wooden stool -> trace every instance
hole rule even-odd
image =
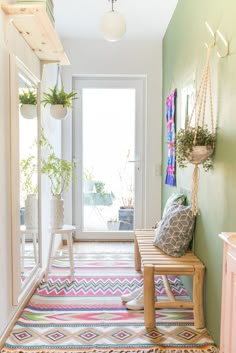
[[[69,225],[65,225],[61,228],[55,229],[56,228],[51,228],[49,229],[51,236],[49,250],[48,256],[47,267],[45,276],[45,280],[49,279],[48,278],[48,274],[51,266],[52,259],[66,257],[64,256],[53,256],[53,252],[55,235],[59,234],[60,235],[65,235],[67,236],[67,240],[68,250],[70,262],[70,273],[73,281],[74,279],[74,260],[73,256],[72,237],[73,233],[76,229],[75,226]]]
[[[156,327],[155,314],[155,308],[182,308],[193,309],[194,315],[194,324],[197,329],[204,328],[203,294],[204,275],[205,267],[197,257],[189,250],[183,257],[173,257],[166,254],[155,246],[153,244],[154,234],[154,230],[137,230],[135,236],[134,250],[135,252],[135,269],[140,272],[141,268],[141,262],[143,266],[144,284],[144,319],[146,328],[152,328]],[[166,275],[193,276],[193,301],[177,301],[172,293]],[[167,301],[156,302],[154,275],[162,275],[164,284],[169,300]]]

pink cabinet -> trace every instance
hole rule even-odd
[[[224,241],[224,248],[223,271],[222,296],[221,319],[221,326],[220,349],[220,353],[236,353],[236,233],[222,233],[219,235]]]

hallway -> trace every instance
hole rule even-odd
[[[68,261],[58,259],[54,261],[52,270],[48,282],[42,281],[24,310],[3,347],[3,352],[44,352],[53,351],[66,353],[72,351],[81,352],[104,352],[110,350],[117,353],[136,350],[162,352],[157,349],[169,348],[171,352],[183,353],[190,349],[196,348],[198,353],[217,352],[212,340],[209,336],[206,329],[196,330],[193,325],[193,314],[191,310],[169,309],[160,309],[157,313],[157,329],[146,330],[143,321],[143,310],[128,310],[121,301],[121,294],[127,293],[140,287],[143,283],[142,275],[133,269],[133,243],[104,243],[87,242],[74,244],[74,255],[76,271],[75,281],[71,282],[68,276]],[[177,277],[169,276],[169,280],[172,291],[178,300],[186,300],[188,295],[181,282]],[[161,277],[156,276],[156,294],[159,300],[165,300],[166,296]],[[68,250],[63,247],[57,251],[65,254]]]

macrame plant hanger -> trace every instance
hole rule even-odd
[[[62,76],[61,72],[61,68],[60,64],[57,64],[57,71],[56,86],[56,87],[58,91],[59,79],[61,84],[60,90],[61,88],[62,90],[63,84]]]
[[[50,109],[50,113],[52,117],[58,120],[60,120],[64,119],[67,115],[68,109],[67,111],[67,106],[64,106],[61,101],[57,99],[57,101],[56,103],[51,105]],[[57,66],[57,74],[56,83],[54,89],[51,91],[55,90],[55,93],[52,94],[55,94],[57,97],[58,99],[59,95],[63,97],[63,94],[62,89],[64,89],[63,80],[62,81],[61,67],[59,63]],[[64,94],[65,96],[65,91]]]
[[[203,75],[201,80],[199,89],[197,92],[196,97],[192,111],[189,120],[188,120],[186,129],[190,129],[191,123],[193,119],[194,111],[195,113],[195,124],[194,139],[193,144],[195,147],[197,138],[198,130],[199,126],[204,127],[205,121],[205,113],[206,109],[207,93],[209,89],[210,118],[210,122],[212,134],[216,133],[215,132],[213,118],[213,111],[212,92],[210,70],[210,60],[211,50],[214,45],[213,43],[212,45],[208,46],[207,56],[207,60],[204,68]],[[198,193],[199,177],[199,165],[205,162],[210,156],[213,152],[213,149],[209,149],[205,154],[193,159],[189,159],[190,163],[195,164],[192,179],[192,210],[194,215],[197,215],[198,211],[198,201],[197,197]],[[199,103],[198,108],[197,112],[197,104]]]

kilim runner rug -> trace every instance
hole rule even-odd
[[[106,253],[75,253],[76,279],[72,282],[68,276],[68,261],[63,260],[54,262],[52,273],[47,282],[42,281],[18,320],[4,346],[2,352],[19,352],[49,353],[53,352],[64,353],[72,352],[85,353],[214,353],[219,352],[206,329],[196,330],[193,324],[193,312],[189,310],[160,309],[156,312],[157,328],[146,330],[144,326],[143,310],[135,311],[128,310],[120,298],[121,294],[131,291],[143,284],[142,274],[135,271],[133,265],[133,253]],[[169,276],[169,280],[174,294],[181,300],[185,300],[187,295],[186,291],[178,278]],[[164,300],[166,296],[161,277],[156,277],[156,294],[160,300]]]

